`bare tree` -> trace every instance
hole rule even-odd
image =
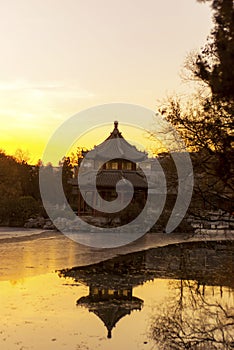
[[[29,151],[27,150],[23,150],[20,148],[18,148],[15,152],[14,157],[15,155],[16,160],[20,163],[27,163],[30,159]]]
[[[151,330],[151,335],[161,350],[180,350],[184,349],[199,350],[231,350],[234,346],[234,316],[233,311],[229,305],[224,302],[209,302],[209,298],[207,299],[204,292],[204,285],[201,292],[198,282],[182,280],[178,282],[179,290],[179,295],[175,298],[161,310],[158,311],[158,315],[154,319]]]

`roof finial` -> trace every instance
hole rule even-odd
[[[114,121],[115,130],[116,129],[118,129],[118,121]]]

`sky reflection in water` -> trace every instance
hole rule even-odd
[[[233,283],[232,279],[233,263],[233,246],[209,243],[198,246],[193,245],[193,249],[186,244],[184,245],[170,246],[118,257],[99,264],[94,264],[86,268],[71,269],[55,272],[33,272],[34,268],[28,261],[26,270],[32,271],[32,276],[21,274],[18,280],[5,272],[5,280],[0,282],[1,317],[2,322],[0,333],[0,348],[5,350],[24,349],[72,349],[76,350],[107,349],[116,350],[121,348],[130,350],[143,349],[170,349],[172,338],[178,349],[182,349],[192,338],[188,336],[193,332],[197,339],[201,339],[201,330],[212,339],[208,348],[212,349],[213,343],[221,349],[230,348],[233,335]],[[183,326],[184,338],[182,343],[175,337],[181,324]],[[218,323],[219,329],[211,332]],[[157,346],[155,339],[162,342]],[[45,258],[39,262],[46,264]],[[12,247],[12,256],[14,249],[15,243]],[[216,342],[223,340],[223,344]],[[50,270],[54,271],[52,264]]]

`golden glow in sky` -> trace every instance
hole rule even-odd
[[[128,1],[90,0],[86,1],[76,0],[61,1],[53,0],[43,1],[35,0],[9,1],[1,3],[0,22],[1,43],[0,68],[1,77],[0,86],[0,115],[1,121],[0,136],[0,148],[11,154],[18,148],[29,151],[32,163],[41,158],[43,150],[54,130],[69,117],[84,109],[100,104],[114,102],[125,102],[144,106],[155,111],[158,101],[169,94],[187,94],[190,88],[182,84],[179,76],[185,57],[191,50],[198,49],[204,44],[211,27],[211,11],[207,4],[199,4],[196,0],[138,1]]]

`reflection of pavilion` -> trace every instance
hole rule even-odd
[[[141,310],[143,305],[143,300],[133,296],[133,287],[142,284],[153,277],[149,274],[145,273],[144,266],[144,254],[140,255],[137,255],[137,259],[135,262],[134,268],[131,268],[133,262],[131,257],[130,265],[128,267],[125,260],[123,265],[121,261],[110,260],[100,263],[82,267],[76,267],[72,269],[61,271],[61,277],[71,277],[76,281],[85,285],[89,286],[89,295],[84,296],[77,300],[77,305],[86,307],[100,318],[106,327],[107,329],[107,337],[112,338],[112,329],[117,325],[118,321],[135,310]]]
[[[88,311],[95,313],[103,322],[107,329],[108,333],[107,337],[110,338],[112,337],[112,330],[116,325],[119,320],[129,314],[134,310],[141,310],[144,301],[136,297],[132,296],[132,288],[115,290],[106,288],[99,288],[91,286],[89,288],[89,295],[85,297],[81,297],[77,302],[77,305],[85,306],[90,310]]]
[[[129,314],[134,310],[141,310],[144,301],[131,295],[133,288],[155,278],[185,281],[194,280],[197,284],[197,292],[201,286],[205,296],[205,286],[223,286],[234,289],[233,277],[234,263],[233,256],[234,242],[228,241],[209,241],[204,242],[189,242],[154,248],[148,250],[122,255],[91,265],[62,270],[60,272],[60,276],[72,278],[77,282],[81,283],[89,287],[89,296],[81,297],[77,302],[77,304],[88,308],[90,312],[95,313],[104,323],[108,331],[108,337],[111,338],[111,332],[119,320]]]

